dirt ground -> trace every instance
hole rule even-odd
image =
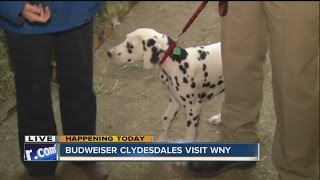
[[[139,2],[124,18],[121,25],[117,27],[111,36],[95,54],[95,81],[98,107],[97,122],[97,134],[102,135],[152,135],[157,136],[161,129],[161,117],[168,104],[168,95],[158,76],[160,69],[144,70],[141,63],[133,64],[123,67],[112,63],[106,53],[108,49],[124,40],[125,34],[142,27],[149,27],[174,37],[179,34],[183,26],[201,2],[150,2]],[[261,160],[255,168],[240,171],[235,169],[214,178],[222,180],[240,179],[249,180],[272,180],[277,179],[277,174],[272,165],[270,156],[275,122],[275,116],[273,108],[270,65],[267,63],[264,91],[264,101],[258,126],[258,133],[261,140]],[[177,167],[169,162],[106,162],[105,165],[109,172],[109,180],[120,180],[124,179],[133,180],[194,180],[199,179],[190,175],[185,168]],[[0,179],[8,180],[15,179],[29,179],[24,172],[24,168],[19,159],[18,152],[16,115],[14,111],[11,116],[0,125]],[[180,46],[185,47],[214,43],[220,41],[220,18],[217,11],[217,2],[211,1],[188,31],[180,40]],[[219,138],[219,127],[209,125],[205,120],[213,115],[219,113],[224,96],[221,95],[203,105],[197,140],[210,142],[215,141]],[[60,163],[57,170],[58,179],[80,179],[87,179],[79,169],[67,163]],[[176,140],[183,138],[185,127],[185,116],[182,109],[171,127],[170,138]],[[53,106],[60,134],[61,128],[56,88],[53,88]]]

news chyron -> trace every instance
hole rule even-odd
[[[55,136],[25,136],[24,153],[24,160],[27,161],[57,161],[57,147],[56,143],[57,137]]]

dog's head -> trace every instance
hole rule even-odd
[[[160,39],[163,39],[163,35],[159,33],[152,29],[144,28],[140,28],[126,35],[126,39],[120,44],[112,48],[108,52],[108,56],[114,61],[119,64],[123,64],[143,60],[144,68],[149,69],[156,65],[160,60],[164,51],[162,43]]]

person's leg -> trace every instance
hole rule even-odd
[[[77,28],[59,33],[56,34],[55,39],[55,46],[57,66],[57,71],[59,86],[60,104],[63,133],[67,135],[94,135],[96,131],[96,98],[93,87],[93,24],[92,21]],[[92,162],[73,162],[73,164],[80,166],[91,178],[100,179],[107,177],[107,173],[103,165]]]
[[[52,53],[53,43],[53,38],[49,35],[28,35],[6,32],[10,59],[12,61],[15,74],[16,97],[17,105],[18,127],[18,134],[21,160],[31,175],[53,175],[57,166],[57,162],[27,162],[23,160],[24,154],[24,135],[57,135],[56,126],[52,109],[50,82],[50,57]]]
[[[57,76],[59,84],[60,105],[63,130],[63,133],[67,135],[94,135],[96,130],[96,98],[93,87],[93,52],[92,48],[93,40],[92,23],[88,23],[80,27],[71,30],[58,33],[55,36],[55,46],[57,69]]]
[[[272,157],[272,161],[283,180],[303,180],[319,179],[318,169],[319,141],[319,2],[264,2],[268,19],[268,24],[270,32],[270,47],[272,70],[274,97],[275,107],[277,122],[274,139]]]
[[[260,108],[262,103],[263,83],[263,67],[268,47],[268,34],[265,13],[261,2],[241,2],[229,1],[227,15],[222,18],[221,30],[222,36],[221,42],[222,50],[222,55],[223,71],[225,83],[225,98],[222,109],[221,116],[222,125],[221,130],[221,142],[258,142],[258,138],[256,132],[256,124],[259,118]],[[250,166],[255,164],[255,162],[190,162],[189,166],[192,171],[204,174],[206,173],[216,175],[222,171],[236,166]]]

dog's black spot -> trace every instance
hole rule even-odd
[[[120,54],[122,53],[118,53],[118,56],[122,55]]]
[[[165,78],[164,77],[164,75],[161,75],[161,79]]]
[[[191,87],[191,88],[195,88],[196,86],[195,82],[192,82]]]
[[[168,76],[167,72],[163,69],[162,68],[162,72],[167,76]]]
[[[170,45],[173,41],[173,39],[171,37],[167,36],[167,45]]]
[[[210,100],[213,95],[213,93],[211,93],[207,96],[208,100],[209,98]]]
[[[191,123],[191,121],[189,119],[187,122],[187,127],[190,127]]]
[[[184,73],[182,74],[186,74],[186,69],[181,65],[179,65],[179,69]]]
[[[183,82],[187,84],[188,84],[188,81],[186,77],[183,77]]]
[[[176,87],[176,91],[179,91],[179,87],[177,85]]]
[[[225,82],[221,80],[219,80],[217,84],[220,85]]]
[[[195,125],[195,127],[198,127],[199,123],[200,122],[196,122]]]
[[[220,80],[222,77],[223,76],[219,76]]]
[[[185,102],[187,100],[182,96],[179,97]]]
[[[194,78],[191,78],[191,81],[194,81]]]
[[[204,47],[202,46],[199,48],[204,49]]]
[[[208,88],[213,88],[217,85],[213,84]]]
[[[156,39],[158,39],[157,36],[152,36]]]
[[[170,98],[169,102],[172,102],[172,99]]]
[[[130,49],[128,49],[128,53],[131,54],[132,52],[132,50]]]
[[[192,116],[193,116],[193,113],[190,112],[189,115]]]
[[[205,59],[207,54],[206,53],[206,52],[202,50],[198,50],[199,56],[198,60],[204,60]]]
[[[207,70],[206,69],[206,64],[203,64],[203,71]]]
[[[175,76],[175,80],[178,87],[179,86],[181,85],[179,84],[177,76]]]
[[[186,108],[186,105],[183,105],[184,108]]]
[[[207,83],[203,83],[202,87],[209,87],[210,86],[210,82],[205,82]]]
[[[167,120],[167,119],[166,115],[163,119],[163,120]]]
[[[189,94],[187,94],[186,97],[189,98],[190,98]]]
[[[185,61],[184,66],[186,69],[189,67],[189,64],[186,62]]]
[[[169,80],[171,84],[172,87],[173,85],[173,84],[171,76],[169,76]]]
[[[153,46],[156,42],[154,39],[148,39],[147,44],[148,48],[149,47]]]
[[[155,64],[158,63],[159,59],[159,54],[163,52],[163,50],[158,50],[158,48],[154,47],[152,47],[151,50],[152,51],[151,60],[150,59],[151,63]]]
[[[134,47],[131,43],[127,42],[126,47],[129,49],[133,49]]]
[[[147,51],[145,44],[146,46],[145,41],[144,39],[142,42],[143,46],[143,50],[146,51]]]
[[[205,72],[204,75],[206,77],[208,77],[208,72]]]
[[[174,115],[175,118],[178,112],[177,110]]]
[[[198,120],[199,116],[199,115],[195,116],[193,119],[194,121]]]
[[[178,63],[182,63],[180,62],[184,60],[187,58],[188,54],[186,50],[182,48],[180,48],[181,52],[181,55],[177,56],[175,56],[172,54],[169,56],[171,57],[173,61],[177,61]]]
[[[189,101],[189,104],[192,105],[192,101]]]
[[[131,59],[128,59],[127,62],[131,62]]]
[[[205,97],[206,95],[206,93],[204,91],[201,95],[200,99],[201,97],[201,99]]]
[[[199,100],[198,103],[201,104],[201,100]]]
[[[191,96],[194,97],[194,93],[192,93]]]
[[[219,93],[225,92],[224,91],[225,89],[222,89]]]

